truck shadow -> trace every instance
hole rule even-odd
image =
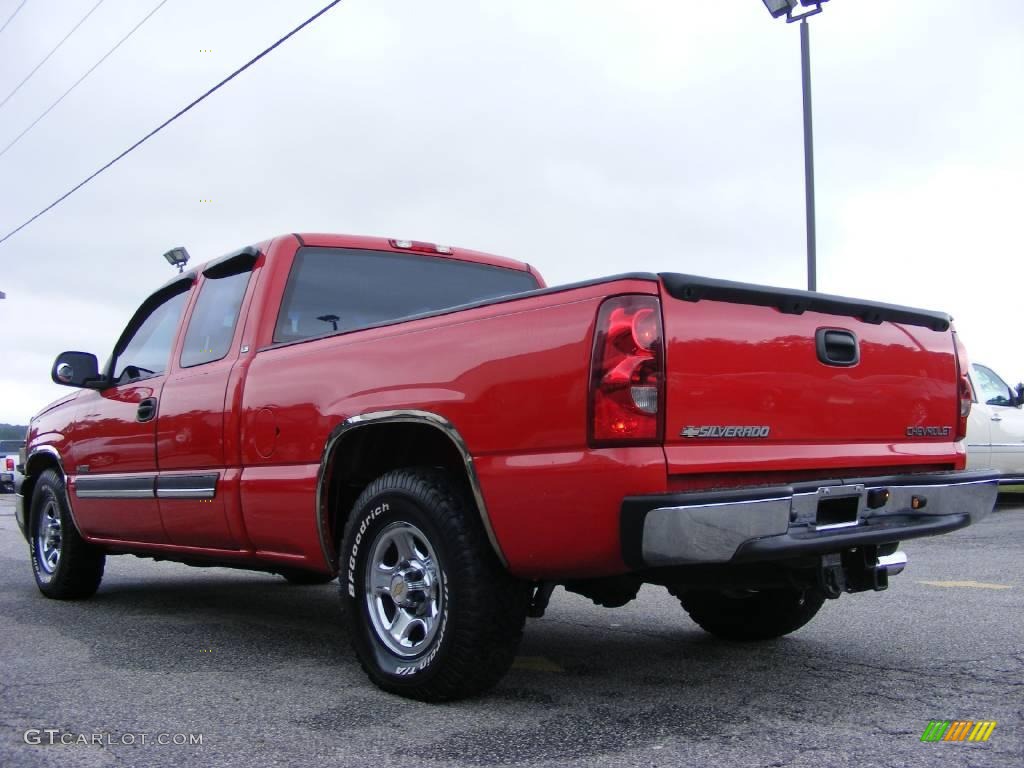
[[[118,668],[202,671],[211,667],[251,668],[258,657],[261,665],[329,664],[351,672],[369,695],[377,692],[362,674],[349,647],[350,622],[341,611],[338,581],[318,586],[294,586],[277,576],[215,570],[132,576],[112,574],[92,600],[74,604],[34,599],[33,623],[45,622],[88,646],[96,662]],[[789,637],[758,644],[719,642],[696,627],[675,604],[670,618],[647,620],[637,612],[596,609],[581,598],[559,600],[544,618],[528,621],[518,660],[492,697],[498,700],[558,706],[585,692],[599,694],[614,708],[626,690],[645,695],[692,693],[720,696],[726,692],[749,696],[760,690],[805,689],[850,676],[875,678],[882,668],[901,678],[909,660],[896,648],[858,650],[857,646],[833,644],[809,627]]]
[[[5,602],[14,622],[60,635],[83,649],[88,663],[113,672],[138,672],[160,691],[164,674],[191,675],[187,686],[198,695],[216,698],[224,687],[277,702],[295,727],[327,738],[405,723],[412,712],[424,729],[439,728],[437,740],[426,739],[418,754],[427,759],[474,764],[530,760],[566,760],[610,754],[684,734],[689,741],[725,738],[754,729],[768,711],[785,722],[826,725],[836,721],[860,721],[866,701],[905,714],[943,707],[943,692],[958,684],[966,691],[987,683],[973,679],[969,662],[936,670],[896,643],[881,648],[867,639],[849,641],[848,628],[833,619],[776,641],[756,645],[720,642],[701,632],[666,594],[641,592],[641,601],[619,611],[599,610],[581,598],[562,596],[543,619],[529,620],[518,659],[496,690],[475,699],[443,705],[416,704],[381,692],[364,676],[348,644],[350,625],[340,608],[337,582],[319,586],[292,586],[279,577],[223,570],[187,571],[175,566],[142,574],[118,572],[116,564],[95,598],[68,604],[34,597]]]

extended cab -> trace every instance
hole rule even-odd
[[[28,541],[37,585],[49,598],[84,598],[99,588],[106,555],[122,554],[275,572],[298,584],[338,580],[356,654],[372,679],[386,690],[425,700],[451,699],[485,690],[508,670],[528,615],[540,616],[556,584],[610,607],[628,603],[645,582],[666,586],[699,625],[722,638],[765,639],[790,633],[810,620],[828,597],[883,588],[907,563],[898,542],[961,529],[991,511],[998,491],[995,474],[965,471],[964,437],[972,400],[966,357],[945,314],[800,291],[775,289],[677,274],[635,273],[548,289],[529,265],[475,252],[410,241],[307,234],[281,236],[177,276],[141,303],[102,368],[94,355],[70,351],[57,357],[51,377],[76,390],[32,418],[18,520]]]

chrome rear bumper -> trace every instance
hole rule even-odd
[[[783,486],[626,498],[621,509],[622,554],[627,564],[634,569],[704,563],[734,563],[776,560],[839,552],[860,546],[888,543],[949,532],[979,521],[994,508],[1000,476],[991,472],[957,472],[812,482]]]

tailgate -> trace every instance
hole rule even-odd
[[[949,317],[943,314],[806,292],[762,287],[681,275],[662,275],[667,374],[665,440],[670,473],[772,470],[806,468],[954,464],[958,458],[956,436],[959,411],[957,363]]]

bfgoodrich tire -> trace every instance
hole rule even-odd
[[[461,482],[445,473],[427,468],[391,471],[370,484],[355,503],[344,532],[340,568],[341,596],[344,610],[353,622],[351,637],[359,661],[373,682],[385,691],[421,701],[455,700],[482,692],[497,683],[510,667],[522,635],[528,600],[527,585],[509,576],[494,555],[475,507]]]
[[[63,478],[54,470],[46,470],[39,477],[32,496],[29,519],[29,543],[31,563],[37,586],[44,595],[50,598],[70,600],[87,598],[95,593],[101,581],[105,563],[105,554],[82,539],[74,524],[69,508]]]
[[[773,589],[737,594],[700,590],[680,591],[670,588],[670,592],[677,597],[694,622],[712,635],[733,641],[759,641],[777,638],[795,631],[809,622],[819,611],[825,599],[822,593],[814,590],[784,589]]]

